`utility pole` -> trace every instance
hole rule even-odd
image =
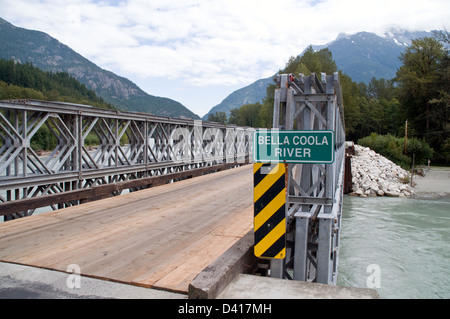
[[[404,147],[404,155],[408,154],[407,153],[407,142],[408,126],[408,120],[406,120],[405,127],[405,132]]]

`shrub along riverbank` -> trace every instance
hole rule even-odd
[[[405,153],[405,138],[398,138],[390,134],[384,135],[373,133],[366,137],[359,139],[357,143],[359,145],[367,147],[379,154],[387,158],[395,163],[405,169],[410,169],[412,164],[412,160],[414,156],[415,165],[422,164],[427,164],[428,159],[432,159],[434,151],[425,140],[414,138],[407,139],[406,148],[406,156]]]

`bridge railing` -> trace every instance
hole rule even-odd
[[[281,262],[272,260],[271,271],[274,277],[331,284],[336,284],[341,222],[345,153],[345,127],[342,96],[338,73],[330,75],[321,74],[320,79],[315,73],[307,76],[287,74],[277,75],[278,88],[275,92],[274,113],[273,127],[282,130],[325,130],[334,132],[334,162],[330,164],[289,164],[287,170],[287,195],[286,199],[287,207],[286,211],[287,231],[286,235],[287,247],[286,258]]]
[[[253,129],[196,120],[155,116],[149,114],[99,109],[84,105],[32,100],[15,100],[13,101],[0,101],[0,203],[44,196],[101,185],[110,184],[222,165],[242,164],[252,159],[252,147]],[[36,149],[37,143],[45,143],[50,150],[42,153]],[[33,210],[8,216],[12,218],[32,214]]]

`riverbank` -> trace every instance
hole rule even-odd
[[[450,198],[450,167],[431,167],[429,170],[425,168],[425,176],[415,175],[413,176],[413,180],[415,193],[414,198],[427,199]]]
[[[369,197],[385,196],[392,197],[413,197],[415,192],[414,188],[410,186],[410,173],[388,159],[367,147],[358,145],[354,145],[355,152],[351,159],[352,189],[350,196]]]

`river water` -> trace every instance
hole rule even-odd
[[[428,299],[433,298],[446,299],[450,297],[450,199],[427,200],[383,197],[364,198],[345,196],[344,200],[338,273],[338,285],[352,287],[375,288],[382,299],[401,298],[413,298]]]

